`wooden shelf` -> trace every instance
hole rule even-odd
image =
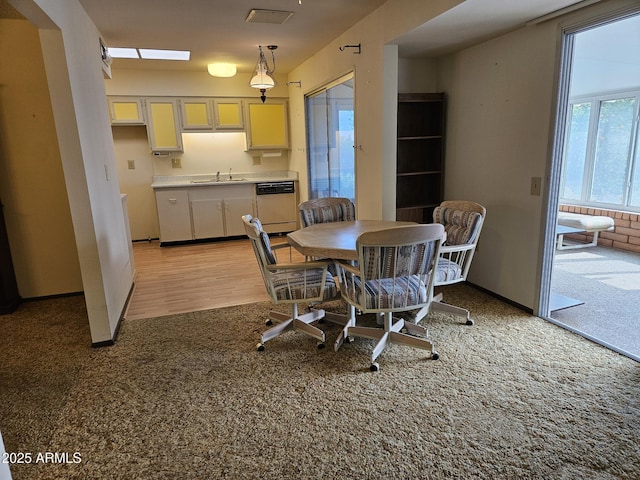
[[[398,119],[396,189],[396,219],[429,224],[432,220],[433,209],[442,202],[444,180],[443,176],[444,166],[445,95],[441,93],[431,94],[399,94],[398,99]]]

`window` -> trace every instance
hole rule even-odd
[[[571,103],[569,113],[561,190],[561,201],[603,208],[622,208],[628,210],[640,211],[640,171],[638,121],[640,98],[640,91],[622,94],[582,98]]]

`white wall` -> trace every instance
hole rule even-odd
[[[530,181],[533,176],[545,177],[549,138],[556,57],[556,26],[551,22],[532,28],[524,28],[457,53],[440,61],[441,87],[448,94],[445,193],[446,199],[470,199],[482,204],[488,209],[479,246],[469,277],[471,282],[525,306],[532,307],[536,293],[536,276],[539,260],[541,216],[544,196],[530,196]]]
[[[39,29],[53,111],[74,229],[93,344],[112,340],[133,280],[133,275],[128,242],[115,166],[114,153],[99,52],[99,33],[77,0],[61,2],[54,0],[12,0],[12,4]]]
[[[438,61],[435,59],[414,59],[398,58],[398,93],[431,93],[438,92]]]

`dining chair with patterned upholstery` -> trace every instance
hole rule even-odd
[[[438,261],[434,286],[439,287],[466,281],[467,277],[486,215],[486,208],[478,203],[470,201],[444,201],[433,210],[433,221],[444,226],[446,233],[446,240],[440,250],[440,257]],[[474,321],[470,317],[470,312],[464,308],[443,302],[443,295],[441,292],[434,296],[434,301],[431,307],[431,311],[440,311],[464,317],[465,325],[473,325]],[[424,309],[415,313],[415,319],[417,323],[428,314]]]
[[[328,262],[315,261],[299,262],[279,262],[275,251],[282,248],[290,248],[289,244],[285,243],[272,246],[268,235],[263,229],[260,220],[245,214],[242,218],[245,227],[245,231],[251,242],[263,278],[267,293],[274,304],[291,304],[292,310],[290,315],[271,310],[265,323],[269,326],[278,323],[262,334],[260,343],[256,346],[260,352],[264,350],[266,342],[291,329],[300,331],[316,339],[318,348],[323,348],[325,344],[325,332],[311,323],[325,318],[325,312],[321,309],[314,309],[303,314],[299,313],[298,304],[304,302],[317,302],[340,298],[334,277],[328,271]]]
[[[404,312],[418,308],[428,309],[433,300],[434,276],[441,243],[444,237],[444,227],[439,224],[419,225],[415,224],[361,234],[357,241],[358,261],[356,265],[346,261],[337,262],[339,273],[341,296],[349,305],[349,321],[337,339],[335,346],[336,351],[343,342],[353,336],[369,338],[377,341],[372,353],[370,370],[376,371],[380,368],[376,360],[388,343],[396,343],[430,351],[432,360],[439,358],[428,338],[426,328],[393,316],[393,312]],[[356,326],[355,309],[365,313],[382,313],[384,317],[384,328]]]
[[[306,227],[318,223],[326,223],[340,221],[352,221],[356,220],[355,207],[353,203],[350,199],[341,197],[329,197],[308,200],[299,204],[298,208],[302,227]]]

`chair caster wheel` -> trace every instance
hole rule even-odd
[[[325,344],[324,342],[320,342],[317,344],[317,348],[320,349],[324,349],[326,345]]]
[[[474,325],[474,321],[473,320],[469,318],[468,320],[467,318],[466,325],[470,326]]]
[[[264,351],[265,349],[265,345],[263,343],[259,343],[258,345],[257,343],[257,351]]]
[[[349,344],[354,342],[354,338],[352,336],[348,336],[345,338],[345,342]]]
[[[439,359],[439,355],[436,351],[432,352],[432,354],[431,359],[433,360],[437,360]]]
[[[266,327],[267,326],[269,326],[273,325],[273,321],[271,319],[267,319],[265,322]]]
[[[379,371],[379,364],[377,362],[373,362],[370,366],[370,371],[374,372]]]

